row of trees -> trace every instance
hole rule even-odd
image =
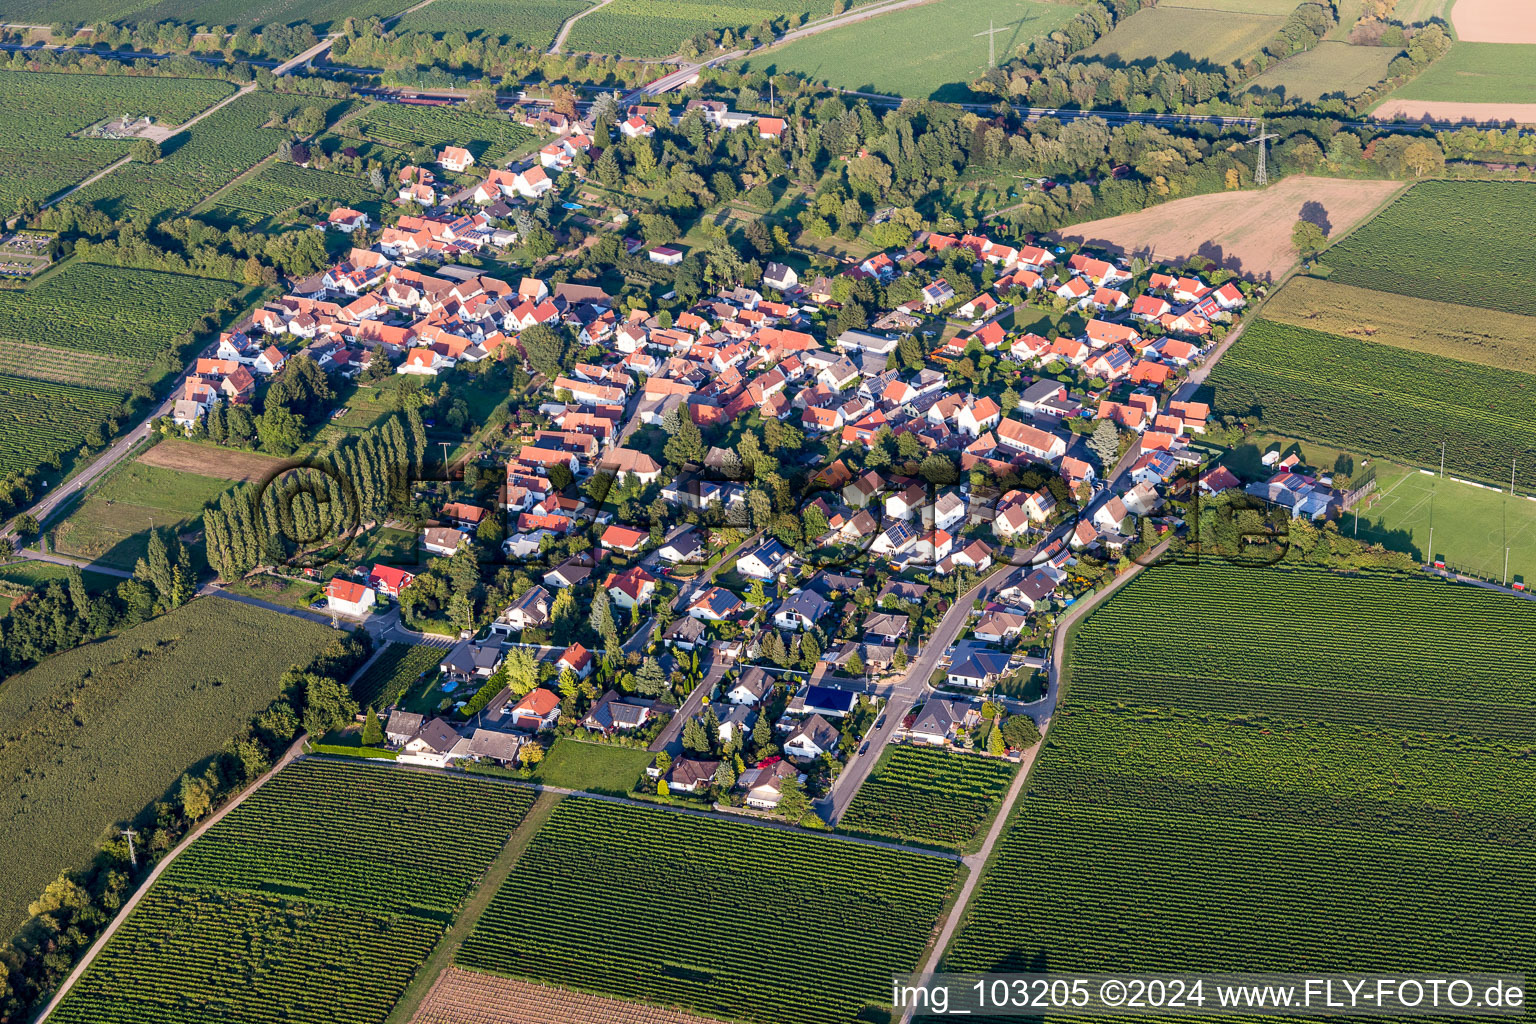
[[[410,482],[421,474],[426,446],[425,428],[414,408],[402,416],[394,414],[370,430],[265,483],[247,485],[223,495],[216,506],[203,513],[209,563],[224,579],[234,579],[258,565],[282,563],[300,549],[329,546],[362,522],[383,517],[393,508],[409,506]]]

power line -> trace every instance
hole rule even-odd
[[[974,34],[973,38],[980,37],[984,35],[988,37],[989,47],[989,57],[988,64],[990,70],[996,67],[995,56],[995,34],[1000,31],[1007,31],[1009,27],[1005,25],[1003,29],[997,29],[993,20],[989,19],[989,28],[987,31]]]

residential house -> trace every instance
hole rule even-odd
[[[816,626],[820,620],[832,610],[832,603],[814,590],[806,589],[797,592],[784,599],[774,616],[774,623],[781,628],[787,629],[808,630]]]
[[[611,735],[620,732],[632,731],[646,724],[653,715],[649,706],[627,701],[617,691],[609,690],[600,697],[580,724],[590,731]]]
[[[752,667],[743,672],[739,678],[726,689],[724,700],[733,705],[756,705],[764,701],[774,687],[773,678],[762,668]]]
[[[949,684],[979,690],[989,688],[1007,673],[1009,662],[1008,656],[1002,653],[979,650],[972,650],[963,658],[951,664],[946,673]]]
[[[373,608],[375,597],[375,591],[361,584],[335,577],[326,585],[327,610],[337,615],[356,618],[366,616]]]
[[[914,742],[936,746],[945,746],[957,739],[961,730],[973,729],[982,720],[979,711],[968,701],[964,700],[933,697],[928,700],[916,715],[907,733]]]
[[[739,557],[736,564],[737,571],[747,577],[767,582],[773,581],[788,568],[792,553],[776,538],[771,538],[755,549]]]
[[[614,604],[624,609],[632,609],[649,601],[653,595],[657,581],[641,567],[635,566],[618,573],[610,574],[603,585]]]
[[[549,624],[551,601],[549,593],[543,586],[534,586],[500,613],[491,626],[492,633],[507,635],[530,628],[542,628]]]
[[[782,745],[785,754],[799,760],[812,760],[825,753],[835,751],[840,737],[838,730],[819,714],[813,712],[793,729]]]
[[[737,786],[744,791],[746,806],[759,810],[774,810],[782,799],[782,787],[785,781],[798,778],[799,774],[789,761],[774,758],[771,762],[750,768],[737,779]]]
[[[533,732],[539,732],[553,728],[558,720],[560,711],[560,698],[555,692],[542,687],[536,687],[520,699],[510,710],[510,719],[513,727]]]
[[[451,681],[458,683],[482,682],[489,678],[500,666],[504,656],[499,642],[478,644],[466,639],[456,645],[442,661],[439,667],[444,676]]]

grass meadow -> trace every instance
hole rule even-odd
[[[1385,79],[1388,66],[1398,51],[1385,47],[1354,46],[1344,42],[1324,41],[1313,48],[1294,55],[1271,67],[1248,83],[1246,91],[1263,92],[1283,91],[1285,99],[1313,102],[1325,97],[1351,98]]]
[[[1277,13],[1256,13],[1246,10],[1227,10],[1217,7],[1160,5],[1144,8],[1123,21],[1083,54],[1087,57],[1125,64],[1147,61],[1170,60],[1177,64],[1196,67],[1225,65],[1254,53],[1281,27],[1289,7]],[[1241,8],[1253,5],[1245,3],[1235,3]]]
[[[184,531],[195,525],[204,507],[233,486],[235,482],[133,462],[112,472],[104,482],[93,488],[68,516],[49,531],[53,550],[129,570],[144,553],[151,527]]]
[[[1403,87],[1393,92],[1389,99],[1478,103],[1536,103],[1536,44],[1456,42],[1449,53]]]
[[[945,101],[967,101],[973,97],[968,85],[986,70],[988,55],[986,33],[990,24],[997,28],[996,51],[1000,60],[1017,47],[1066,23],[1078,10],[1071,5],[1030,0],[938,0],[802,39],[754,58],[745,65],[754,70],[794,72],[836,87]]]
[[[337,634],[316,623],[216,598],[203,598],[104,640],[56,655],[0,685],[0,721],[6,722],[0,764],[0,864],[0,929],[7,933],[20,922],[28,903],[63,870],[83,867],[115,823],[128,820],[166,793],[185,770],[212,754],[278,694],[278,679],[290,665],[307,663]]]

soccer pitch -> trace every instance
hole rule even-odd
[[[1410,550],[1424,563],[1437,554],[1451,569],[1501,582],[1507,546],[1509,578],[1524,577],[1528,583],[1536,582],[1536,501],[1456,481],[1450,476],[1443,477],[1381,463],[1378,475],[1379,489],[1360,509],[1358,536],[1400,550]],[[1350,537],[1355,530],[1354,513],[1346,513],[1339,523],[1340,532]],[[1432,527],[1434,551],[1429,550]]]

